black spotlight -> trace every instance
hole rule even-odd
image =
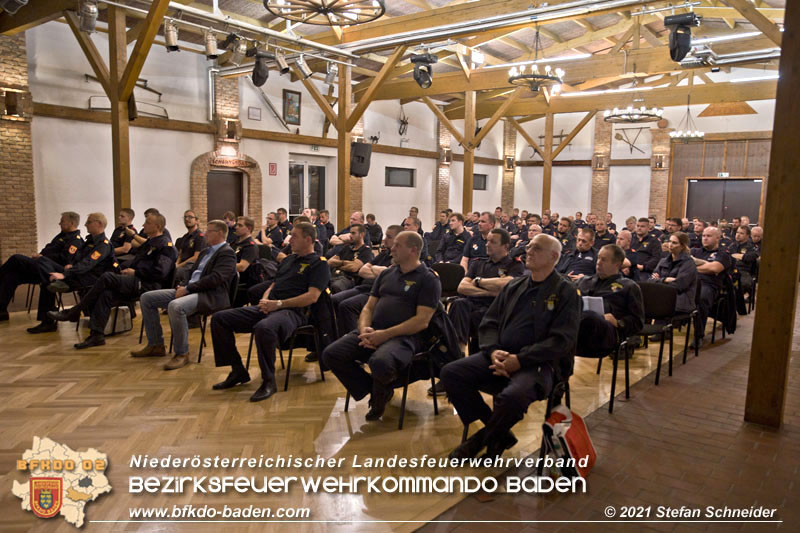
[[[229,33],[226,37],[223,42],[219,44],[219,49],[223,50],[227,50],[236,40],[239,37],[234,33]]]
[[[671,59],[677,62],[682,61],[691,50],[691,27],[700,25],[702,18],[693,13],[687,13],[678,15],[669,16],[664,18],[664,25],[671,28],[669,40],[670,53]]]
[[[256,51],[253,55],[255,56],[254,69],[253,68],[252,78],[253,84],[257,87],[261,87],[268,80],[269,70],[267,65],[267,61],[275,59],[275,56],[271,53],[264,51]],[[248,52],[247,56],[250,56],[249,50]]]
[[[430,66],[438,61],[438,56],[428,53],[424,54],[412,54],[410,60],[414,65],[414,72],[413,76],[415,80],[421,88],[426,89],[431,86],[433,77],[432,66]]]

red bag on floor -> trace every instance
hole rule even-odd
[[[557,405],[551,412],[543,426],[545,439],[551,452],[559,459],[575,459],[577,473],[582,477],[586,477],[596,461],[597,455],[590,438],[585,424],[582,418],[563,405]],[[572,468],[562,470],[562,474],[569,477],[574,472]]]

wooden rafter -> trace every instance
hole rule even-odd
[[[80,24],[77,15],[71,11],[65,11],[64,15],[69,26],[76,38],[96,77],[103,88],[108,97],[111,93],[111,88],[109,84],[110,76],[108,67],[96,46],[88,34],[84,32],[80,31]]]
[[[306,89],[323,112],[328,121],[338,127],[338,123],[337,116],[329,102],[320,92],[319,90],[312,80],[308,79],[301,75],[296,65],[292,65],[291,68],[295,74],[301,81]]]
[[[743,16],[777,45],[780,46],[782,41],[782,35],[780,30],[777,25],[772,22],[751,3],[747,0],[726,0],[729,6],[733,7]]]
[[[7,35],[13,35],[49,21],[54,20],[62,16],[62,12],[69,9],[74,9],[76,2],[73,0],[50,0],[46,1],[38,1],[30,2],[26,5],[21,7],[14,16],[4,11],[0,11],[0,34]]]
[[[401,59],[407,48],[405,45],[400,45],[388,59],[372,82],[372,83],[361,98],[352,113],[347,119],[347,125],[348,131],[351,131],[366,110],[368,106],[374,99],[377,92],[383,84],[389,77],[398,61]]]
[[[146,25],[140,34],[137,40],[121,79],[120,78],[121,89],[119,93],[121,100],[127,101],[133,91],[135,85],[162,21],[163,17],[166,12],[169,5],[169,0],[153,0],[146,18]]]
[[[465,150],[470,149],[466,144],[464,137],[451,121],[447,118],[440,108],[428,97],[422,97],[422,101],[427,105],[458,142],[460,146],[464,146]]]
[[[519,121],[511,117],[507,118],[507,119],[515,128],[529,145],[542,157],[544,157],[544,152],[538,144],[528,133],[521,125]],[[541,118],[539,115],[535,118]]]
[[[587,113],[586,115],[576,127],[571,131],[569,135],[560,142],[558,147],[555,150],[552,155],[552,159],[558,158],[558,156],[569,144],[595,115],[597,110],[594,110]]]
[[[475,137],[472,142],[472,146],[477,146],[488,134],[497,122],[504,116],[505,112],[519,97],[524,92],[528,90],[526,87],[518,87],[501,105],[490,118],[488,122],[482,127],[480,131]]]

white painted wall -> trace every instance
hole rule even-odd
[[[472,211],[489,211],[493,213],[495,208],[501,204],[502,170],[500,166],[480,164],[474,164],[474,174],[487,174],[487,190],[483,191],[479,190],[473,190],[473,207]],[[451,165],[451,173],[449,199],[450,199],[450,207],[456,211],[462,211],[463,201],[463,162],[454,162]]]
[[[399,224],[406,217],[411,206],[417,206],[424,231],[429,231],[434,221],[435,199],[433,193],[437,164],[436,160],[393,155],[373,152],[369,174],[363,178],[363,208],[365,213],[372,213],[376,215],[379,224],[385,227],[390,224]],[[416,180],[415,187],[385,187],[386,167],[416,168]]]
[[[614,214],[614,220],[618,226],[623,225],[626,218],[630,216],[643,217],[649,216],[648,210],[650,190],[650,166],[613,166],[610,168],[609,187],[608,210]]]
[[[585,166],[581,167],[553,167],[550,209],[556,211],[562,216],[574,215],[576,211],[588,212],[591,201],[591,192],[592,174],[591,167]]]
[[[531,213],[541,214],[543,181],[543,167],[517,167],[515,179],[514,202],[516,207],[520,207],[521,210],[526,209]]]

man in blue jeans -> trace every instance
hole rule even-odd
[[[166,355],[162,330],[160,321],[159,308],[167,308],[172,333],[175,356],[165,364],[165,370],[177,369],[188,364],[188,324],[187,317],[195,313],[210,313],[230,306],[229,297],[229,286],[236,272],[236,255],[226,241],[228,225],[222,220],[209,221],[206,233],[208,248],[202,251],[190,274],[188,284],[174,289],[155,290],[144,293],[140,299],[144,325],[148,343],[143,349],[131,352],[133,357],[149,357]]]

